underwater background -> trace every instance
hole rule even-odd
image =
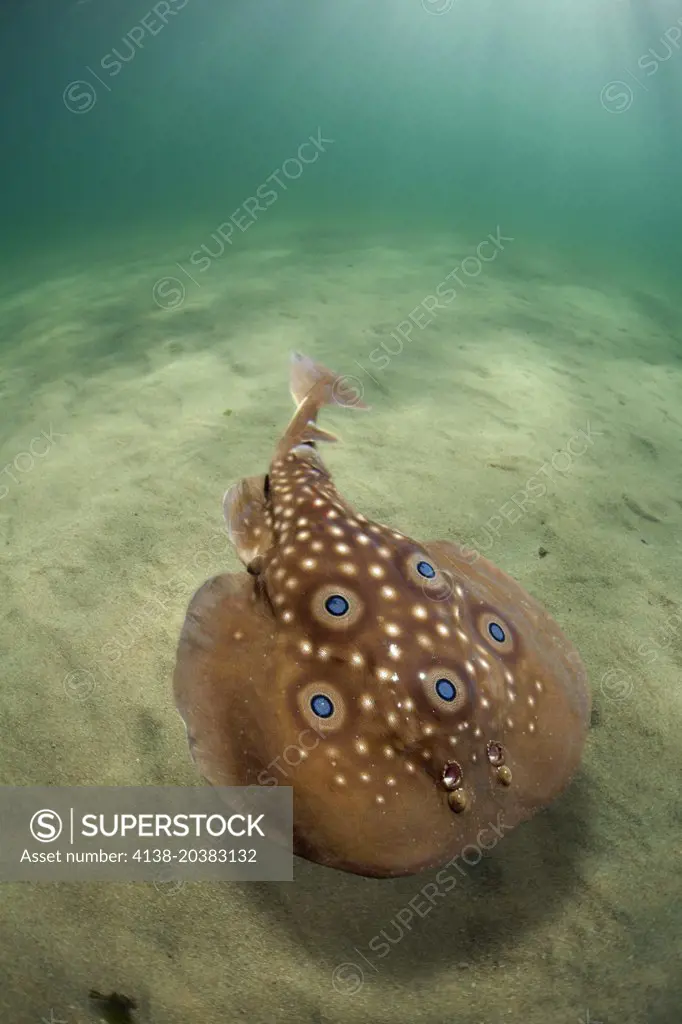
[[[344,439],[326,458],[340,492],[366,515],[420,538],[447,537],[478,549],[517,579],[551,611],[583,656],[593,688],[593,723],[580,773],[563,797],[462,873],[452,891],[423,917],[401,913],[435,874],[378,882],[296,861],[294,883],[7,884],[0,889],[0,1020],[20,1024],[124,1020],[153,1024],[507,1024],[676,1024],[680,1018],[680,767],[682,603],[682,4],[665,0],[288,0],[4,2],[1,9],[0,523],[2,583],[0,785],[195,785],[198,781],[170,690],[176,644],[190,596],[209,575],[239,566],[222,527],[221,494],[239,477],[264,471],[290,414],[287,355],[302,350],[344,374],[373,407],[366,417],[324,416]],[[514,523],[500,509],[541,472],[545,491]]]

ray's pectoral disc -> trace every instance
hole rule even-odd
[[[590,716],[590,692],[580,657],[552,618],[515,581],[482,557],[471,564],[456,545],[443,541],[421,543],[356,513],[338,493],[316,445],[335,438],[316,425],[320,407],[330,404],[360,408],[332,372],[300,355],[293,358],[290,388],[297,408],[266,474],[240,481],[225,494],[224,510],[230,537],[248,572],[210,579],[191,601],[180,640],[174,682],[176,702],[186,723],[192,752],[201,773],[210,783],[229,785],[292,785],[295,852],[316,862],[369,876],[384,877],[408,874],[446,862],[488,828],[509,829],[551,802],[567,786],[579,763]]]

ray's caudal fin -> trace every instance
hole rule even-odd
[[[320,409],[325,405],[337,405],[348,408],[367,410],[368,406],[347,388],[345,377],[331,370],[296,351],[291,357],[290,370],[290,391],[297,408],[281,441],[277,454],[282,455],[299,444],[321,441],[333,442],[337,440],[336,436],[317,426],[316,420]]]

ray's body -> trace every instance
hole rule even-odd
[[[447,861],[488,827],[512,827],[551,801],[567,784],[578,765],[589,721],[590,695],[580,658],[552,618],[512,579],[481,556],[472,566],[449,541],[420,543],[387,526],[369,521],[340,497],[315,446],[335,439],[316,425],[318,410],[325,404],[347,405],[334,373],[297,354],[292,360],[292,393],[298,409],[277,448],[268,475],[241,480],[225,494],[224,509],[230,536],[248,572],[214,577],[193,597],[181,638],[175,676],[175,698],[186,723],[195,760],[207,781],[223,785],[293,784],[295,851],[311,860],[369,876],[405,875]],[[285,778],[273,766],[289,764]]]

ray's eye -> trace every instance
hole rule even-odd
[[[416,569],[420,576],[426,579],[432,579],[436,577],[436,572],[433,566],[428,562],[424,560],[419,560],[416,565]]]
[[[345,615],[349,610],[350,606],[348,600],[340,594],[333,594],[326,599],[325,604],[325,608],[332,616],[339,617]]]
[[[438,696],[443,700],[447,702],[452,702],[457,697],[457,691],[456,687],[450,679],[446,677],[441,677],[436,680],[435,689]]]
[[[310,702],[310,706],[313,713],[319,718],[324,720],[330,718],[334,712],[334,706],[330,698],[323,694],[318,693],[313,696]]]
[[[504,643],[506,637],[503,628],[495,621],[489,623],[488,628],[488,632],[493,639],[499,643]]]

